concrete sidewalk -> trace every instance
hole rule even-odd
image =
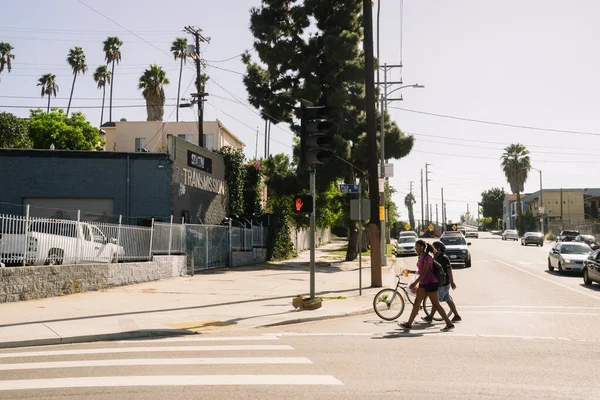
[[[309,252],[304,252],[297,259],[251,267],[215,270],[197,275],[79,294],[0,305],[0,348],[107,340],[118,340],[141,337],[160,336],[294,323],[368,313],[372,312],[372,298],[379,288],[363,290],[362,297],[358,295],[359,277],[358,262],[342,262],[343,256],[331,253],[345,244],[339,241],[324,246],[317,250],[316,293],[324,299],[322,308],[311,311],[294,309],[291,303],[294,296],[309,294]],[[394,270],[404,266],[400,259],[397,267],[392,263],[383,269],[383,287],[395,285]],[[370,286],[370,257],[363,257],[362,288]]]

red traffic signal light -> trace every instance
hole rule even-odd
[[[313,213],[313,197],[310,195],[298,195],[294,197],[293,208],[294,212],[299,213]]]

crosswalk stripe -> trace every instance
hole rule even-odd
[[[210,346],[180,346],[158,347],[134,347],[112,348],[99,348],[83,349],[63,350],[43,351],[21,352],[12,352],[0,353],[0,358],[33,357],[39,357],[65,355],[99,354],[122,353],[128,353],[167,352],[187,352],[210,351],[248,351],[293,350],[292,346],[286,345],[214,345]]]
[[[237,341],[266,341],[279,340],[279,338],[271,335],[257,336],[242,336],[212,337],[199,337],[195,335],[188,336],[171,338],[154,339],[140,340],[135,340],[133,343],[154,343],[177,342],[206,342]],[[132,343],[132,340],[126,341],[117,341],[114,343]]]
[[[10,380],[0,381],[0,391],[19,390],[27,390],[102,387],[162,386],[194,386],[217,385],[344,385],[341,381],[330,375],[194,375],[186,375],[182,376],[125,376],[103,377],[60,378],[48,379]]]
[[[241,357],[233,358],[175,358],[153,359],[124,359],[102,360],[89,360],[45,362],[6,364],[0,364],[0,371],[19,370],[51,369],[72,368],[98,367],[121,366],[146,366],[169,365],[247,365],[270,364],[313,364],[308,358],[302,357]]]

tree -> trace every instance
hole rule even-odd
[[[67,109],[66,114],[68,117],[69,113],[72,99],[76,80],[78,73],[86,74],[85,73],[88,67],[86,63],[86,57],[81,47],[77,46],[74,48],[69,50],[67,61],[72,69],[74,76],[71,92]]]
[[[499,226],[497,221],[503,219],[503,204],[506,193],[504,188],[498,188],[494,187],[481,193],[482,199],[480,205],[484,219],[490,218],[488,222],[484,224],[488,228]]]
[[[103,95],[101,112],[101,116],[100,127],[103,123],[103,117],[105,101],[105,97],[106,85],[111,83],[111,73],[105,65],[100,65],[96,70],[93,77],[96,83],[98,88],[103,90]]]
[[[11,53],[14,49],[10,43],[4,42],[0,42],[0,73],[2,73],[6,67],[7,70],[10,74],[12,67],[12,60],[15,59],[15,55]]]
[[[50,113],[50,105],[51,95],[54,95],[55,98],[59,89],[59,88],[56,82],[56,75],[49,73],[42,76],[38,81],[37,86],[41,86],[41,97],[48,96],[48,101],[47,112]]]
[[[86,119],[83,113],[79,112],[74,112],[69,118],[63,110],[55,110],[51,112],[44,113],[41,109],[31,110],[29,126],[29,135],[33,142],[33,147],[37,149],[49,149],[52,145],[59,150],[102,150],[104,143],[100,136],[99,129],[92,126]]]
[[[223,157],[225,166],[225,179],[228,185],[229,195],[229,211],[230,215],[236,215],[239,217],[244,215],[244,190],[246,175],[246,170],[243,165],[245,158],[243,150],[225,146],[214,153],[218,154]]]
[[[524,234],[524,221],[522,217],[522,211],[521,198],[520,196],[524,189],[524,185],[528,177],[528,174],[531,168],[529,152],[524,145],[518,143],[516,144],[512,144],[504,149],[504,152],[501,158],[501,165],[512,192],[516,194],[516,203],[517,217],[520,222],[520,233]]]
[[[171,50],[175,60],[180,60],[180,70],[178,84],[177,98],[176,121],[179,121],[179,115],[180,93],[183,65],[187,60],[187,44],[188,46],[187,38],[176,38],[176,40],[172,43]]]
[[[150,66],[150,69],[146,69],[139,80],[138,88],[143,90],[142,94],[146,101],[147,115],[147,121],[163,121],[165,98],[164,85],[170,84],[165,72],[161,67],[155,64]]]
[[[114,77],[115,63],[119,64],[121,60],[121,47],[124,43],[117,37],[108,37],[103,43],[103,50],[105,54],[105,58],[107,65],[112,63],[111,77],[110,82],[109,111],[109,122],[112,122],[112,107],[113,93]]]
[[[404,200],[404,204],[408,210],[409,217],[409,221],[411,228],[412,229],[416,229],[415,221],[414,216],[414,205],[416,204],[416,200],[413,194],[411,193],[410,193],[406,195]]]
[[[10,113],[2,112],[0,115],[0,148],[15,148],[28,149],[32,147],[32,143],[28,131],[28,123],[26,119],[20,118]]]
[[[362,35],[361,17],[362,5],[361,0],[349,0],[342,2],[325,2],[317,0],[306,0],[302,3],[292,0],[275,1],[263,0],[261,8],[252,8],[250,28],[255,39],[254,46],[261,63],[253,61],[248,52],[241,58],[246,65],[244,81],[250,103],[261,111],[262,116],[276,124],[282,122],[290,125],[295,132],[299,131],[294,118],[295,109],[300,99],[309,100],[316,104],[343,107],[344,113],[343,126],[336,135],[336,152],[339,158],[349,161],[362,171],[366,170],[368,163],[366,139],[364,54],[361,49]],[[396,159],[406,156],[413,147],[413,137],[404,135],[386,114],[385,119],[386,159]],[[330,184],[337,181],[356,182],[357,171],[339,159],[324,168],[318,168],[317,192],[326,191]],[[350,232],[346,260],[354,260],[358,254],[358,230],[355,222],[348,217],[344,221]],[[307,171],[297,170],[294,191],[305,190],[308,185]],[[343,209],[348,210],[351,196],[344,196],[342,200]]]

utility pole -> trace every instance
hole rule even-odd
[[[421,193],[421,230],[424,225],[424,207],[423,188],[423,171],[422,168],[420,172],[421,174],[421,187],[420,185]]]
[[[429,212],[430,208],[429,205],[428,186],[428,182],[430,182],[429,176],[429,172],[428,167],[432,165],[427,163],[426,163],[425,167],[426,175],[425,179],[426,191],[426,203],[427,209],[429,213],[427,218],[426,221],[428,225],[430,221],[431,213]]]
[[[268,138],[268,121],[265,117],[265,129],[264,133],[265,137],[264,152],[264,158],[266,159],[269,157],[267,156],[268,150],[267,146]]]
[[[564,224],[563,207],[563,190],[561,187],[560,192],[560,197],[561,209],[560,207],[561,213],[561,223],[562,227],[561,230],[564,230]]]
[[[442,228],[442,232],[445,232],[446,228],[447,218],[446,220],[445,210],[444,195],[444,191],[442,187],[441,190],[441,194],[442,212],[442,221],[443,219]]]
[[[259,158],[257,156],[258,154],[258,143],[259,135],[258,126],[256,129],[256,133],[255,150],[255,160]]]
[[[436,214],[436,226],[439,226],[438,211],[438,205],[437,202],[435,206]]]
[[[371,203],[370,233],[371,247],[371,280],[372,287],[382,287],[382,281],[380,239],[382,233],[379,224],[379,204],[377,160],[377,142],[374,79],[373,23],[372,12],[372,0],[363,0],[363,15],[364,33],[363,46],[365,54],[365,86],[367,145],[367,158],[369,161],[368,169],[369,177],[369,192]]]
[[[204,85],[201,78],[202,76],[201,67],[203,63],[200,52],[200,42],[210,42],[210,38],[204,37],[201,33],[202,29],[197,29],[191,26],[186,26],[185,31],[192,35],[195,40],[195,53],[193,57],[196,64],[196,82],[198,106],[198,147],[204,147],[203,126],[203,112],[204,98],[207,94],[204,90]]]
[[[380,178],[383,182],[380,193],[380,207],[384,207],[383,217],[380,222],[381,228],[381,236],[380,240],[381,254],[381,266],[387,266],[386,247],[386,229],[385,206],[385,138],[385,123],[384,119],[385,111],[385,98],[382,94],[381,99],[381,107],[380,111],[381,118],[380,135],[380,161],[381,165],[380,170]],[[384,70],[384,81],[387,81],[387,71]]]
[[[409,186],[409,192],[412,196],[413,191],[413,187],[414,181],[410,181]]]

